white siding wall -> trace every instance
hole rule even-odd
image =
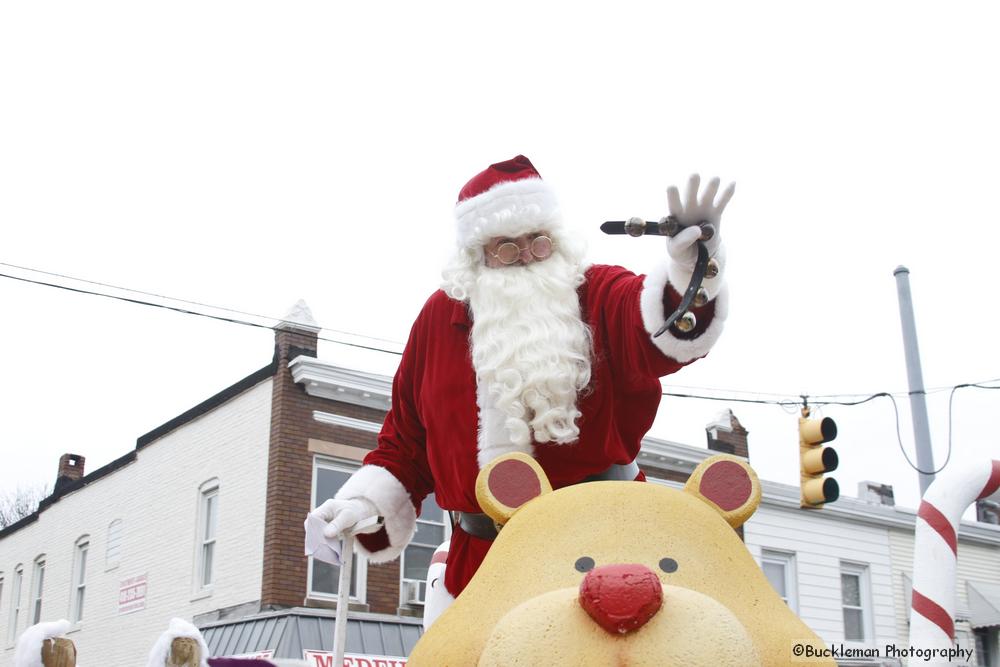
[[[0,541],[0,571],[4,572],[4,588],[0,608],[0,667],[12,666],[14,650],[7,637],[11,576],[17,563],[24,563],[20,633],[25,629],[33,562],[39,554],[47,554],[42,621],[70,618],[70,585],[75,543],[84,534],[90,535],[83,623],[68,636],[76,643],[81,664],[132,667],[143,664],[153,643],[175,615],[190,620],[194,615],[260,598],[271,393],[270,379],[141,449],[135,461],[52,505],[33,523]],[[214,593],[200,597],[195,593],[196,534],[200,485],[213,477],[220,481]],[[147,608],[128,614],[117,613],[120,581],[138,575],[148,575]],[[124,520],[120,565],[108,571],[104,560],[108,525],[116,518]]]
[[[879,647],[896,639],[896,626],[893,604],[888,530],[833,518],[821,510],[803,510],[763,504],[744,526],[745,540],[748,548],[759,562],[763,548],[795,553],[797,576],[798,611],[800,618],[828,644],[844,642],[840,571],[841,561],[868,564],[871,595],[871,626],[875,634],[864,646]]]

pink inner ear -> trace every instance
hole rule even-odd
[[[490,491],[497,500],[508,507],[516,508],[535,497],[541,495],[541,485],[533,467],[522,461],[510,459],[500,462],[491,469],[488,479],[488,486]]]
[[[710,500],[725,512],[737,509],[746,503],[750,498],[752,491],[752,483],[749,476],[742,466],[732,461],[721,461],[711,465],[704,473],[700,481],[699,490],[702,495]]]

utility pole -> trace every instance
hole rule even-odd
[[[893,272],[896,280],[908,380],[910,401],[916,450],[917,466],[922,472],[918,472],[921,496],[925,493],[928,487],[934,479],[933,453],[931,447],[926,401],[926,395],[923,382],[912,301],[909,283],[909,270],[900,264]]]

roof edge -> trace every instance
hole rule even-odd
[[[140,449],[170,433],[180,427],[207,413],[231,399],[274,375],[278,366],[277,361],[272,361],[270,364],[254,372],[179,415],[139,437],[136,442],[136,450]]]
[[[136,460],[136,452],[133,450],[77,480],[68,483],[41,501],[36,511],[15,523],[0,530],[0,538],[4,538],[38,519],[41,513],[66,496],[88,485],[127,465]]]
[[[68,484],[41,501],[35,512],[0,530],[0,540],[37,521],[41,513],[64,497],[96,481],[136,460],[138,450],[199,417],[274,375],[278,366],[276,358],[268,365],[252,373],[181,414],[138,438],[136,447],[122,456],[83,477]]]

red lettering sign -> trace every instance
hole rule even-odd
[[[118,610],[120,614],[125,614],[144,609],[146,605],[147,589],[147,575],[141,575],[122,580],[120,583],[118,601]]]
[[[406,658],[397,657],[350,654],[345,654],[343,667],[406,667],[407,663]],[[304,657],[311,667],[336,667],[334,660],[334,652],[305,650]]]

